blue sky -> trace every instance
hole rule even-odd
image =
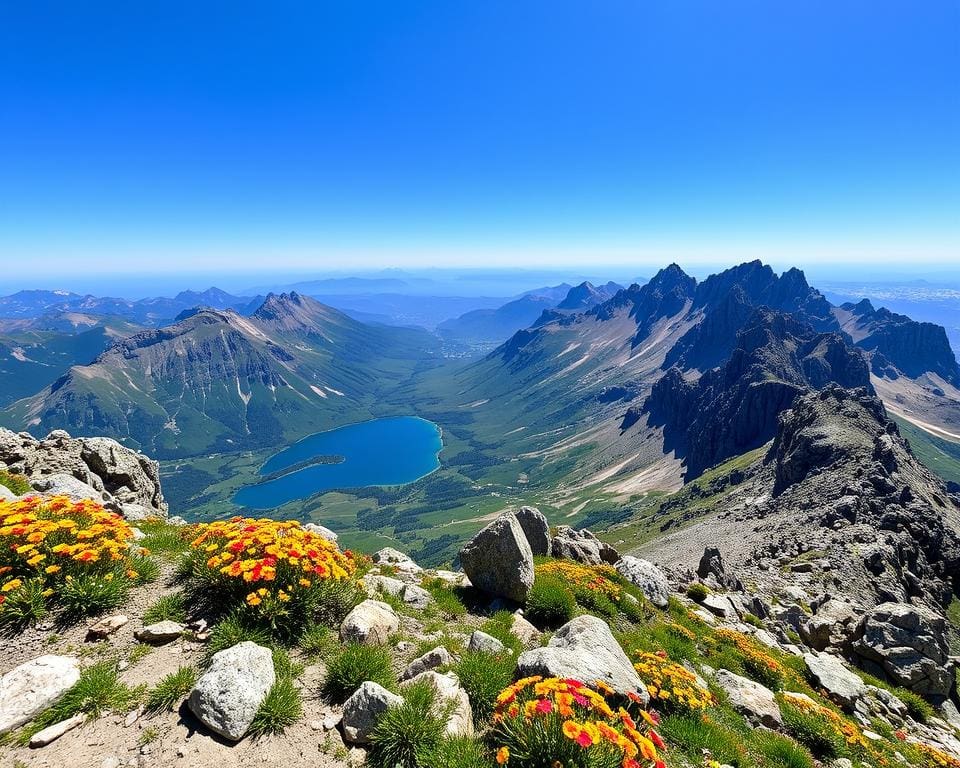
[[[30,2],[5,4],[0,19],[0,257],[9,276],[98,272],[320,269],[428,265],[542,265],[703,263],[762,257],[778,263],[956,263],[960,238],[960,2],[705,0],[550,2],[240,2]]]

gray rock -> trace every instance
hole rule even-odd
[[[717,683],[726,693],[731,706],[753,723],[776,729],[782,725],[781,713],[773,692],[755,681],[735,674],[725,669],[718,669],[714,676]]]
[[[475,535],[460,551],[460,563],[474,587],[491,594],[500,596],[523,603],[534,581],[533,553],[516,516],[509,512],[501,515]]]
[[[402,704],[404,699],[374,682],[366,681],[350,696],[344,704],[341,723],[345,740],[357,744],[368,743],[373,732],[383,714],[390,708]]]
[[[806,653],[803,657],[811,676],[812,681],[818,686],[826,691],[829,697],[846,711],[851,713],[857,702],[867,694],[867,688],[862,679],[848,669],[838,657],[824,653],[818,654]]]
[[[399,598],[406,586],[406,582],[392,577],[374,574],[367,574],[361,580],[367,592],[371,597],[375,597],[379,594],[385,594]]]
[[[401,681],[407,680],[415,677],[424,672],[453,664],[454,659],[446,648],[439,646],[424,654],[410,662],[405,669],[400,677]]]
[[[407,604],[414,608],[423,609],[427,607],[433,600],[432,595],[424,588],[414,584],[406,584],[401,594],[401,599]]]
[[[616,564],[617,571],[625,578],[640,589],[651,603],[659,608],[666,608],[669,603],[670,586],[666,576],[660,568],[646,560],[625,554]]]
[[[436,714],[447,713],[447,720],[445,730],[449,736],[472,736],[474,732],[472,711],[468,695],[461,685],[456,675],[451,672],[443,674],[433,671],[426,671],[404,682],[404,687],[422,682],[429,682],[433,687],[437,696],[434,706]]]
[[[66,656],[44,655],[16,667],[0,677],[0,735],[25,724],[34,716],[58,701],[80,679],[80,667],[78,658]]]
[[[307,523],[303,525],[304,529],[334,543],[338,542],[338,534],[326,527],[315,523]]]
[[[213,731],[232,741],[239,741],[246,734],[260,706],[275,682],[276,678],[271,650],[249,641],[244,641],[232,647],[214,654],[210,667],[200,678],[189,696],[188,705],[193,714]]]
[[[712,593],[706,596],[701,603],[701,605],[715,615],[723,619],[735,619],[739,618],[736,608],[729,598],[725,595]]]
[[[467,647],[469,651],[496,654],[502,653],[505,649],[504,644],[496,638],[479,630],[475,630],[470,636]]]
[[[401,572],[412,573],[418,573],[424,570],[406,554],[390,547],[386,547],[375,553],[372,557],[373,563],[388,565],[392,566]]]
[[[589,565],[598,565],[602,563],[614,564],[621,558],[613,547],[601,541],[589,530],[575,530],[569,526],[558,526],[551,543],[551,554],[555,557],[572,560]]]
[[[29,746],[32,748],[38,748],[46,746],[61,737],[66,733],[82,724],[87,716],[83,714],[79,714],[72,717],[54,724],[35,733],[29,740]]]
[[[184,625],[170,620],[165,620],[144,627],[134,633],[137,640],[144,643],[160,645],[171,642],[181,637],[185,630]]]
[[[19,497],[10,490],[6,486],[0,485],[0,501],[16,501]]]
[[[522,506],[515,514],[534,556],[545,556],[551,554],[550,528],[546,518],[537,508],[529,506]]]
[[[946,619],[924,607],[898,603],[884,603],[873,608],[861,619],[851,638],[851,650],[861,658],[878,665],[894,682],[922,695],[938,698],[947,698],[953,685],[955,663],[951,660],[946,640]]]
[[[530,647],[538,645],[541,641],[542,633],[519,612],[515,612],[513,622],[511,626],[511,633],[519,639],[524,647]]]
[[[369,645],[384,645],[388,643],[389,637],[399,629],[399,619],[391,606],[379,601],[368,599],[353,608],[343,621],[340,628],[340,634],[341,640]]]
[[[89,627],[87,631],[87,639],[104,639],[118,630],[129,622],[129,618],[121,614],[116,614],[101,619]]]
[[[470,582],[465,573],[451,571],[447,570],[439,569],[433,572],[435,577],[445,582],[454,586],[466,587],[471,586]]]
[[[40,477],[32,480],[31,485],[37,491],[49,496],[66,496],[74,501],[91,500],[102,502],[109,500],[109,495],[95,489],[72,476],[62,473],[57,473]]]
[[[601,680],[620,694],[635,693],[641,696],[646,702],[649,698],[646,689],[628,658],[614,638],[606,622],[591,615],[584,615],[575,618],[560,628],[551,638],[547,646],[527,651],[520,655],[517,666],[517,677],[536,675],[577,679],[589,685]]]

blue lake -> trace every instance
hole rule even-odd
[[[265,476],[280,472],[320,456],[338,456],[345,460],[334,464],[316,464],[297,469],[274,479],[241,488],[233,497],[234,504],[255,509],[269,509],[331,489],[405,484],[423,477],[439,467],[438,455],[442,447],[440,428],[432,422],[416,417],[389,417],[358,423],[311,435],[270,457],[260,469],[260,475]]]

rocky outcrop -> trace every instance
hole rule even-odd
[[[811,681],[818,687],[824,690],[831,699],[849,713],[853,711],[858,701],[867,695],[867,687],[861,678],[847,668],[839,658],[825,653],[818,654],[812,653],[805,653],[803,658],[808,670]]]
[[[166,516],[168,509],[161,490],[158,463],[110,439],[101,437],[73,438],[64,430],[55,430],[41,441],[26,433],[16,433],[0,428],[0,467],[25,476],[36,490],[51,495],[62,493],[76,499],[89,498],[104,502],[107,507],[122,513],[131,512],[134,518],[141,509],[152,515]]]
[[[560,628],[551,638],[547,646],[524,652],[518,659],[516,676],[542,675],[546,677],[572,678],[590,684],[598,680],[608,685],[620,694],[635,693],[648,700],[646,689],[626,655],[615,640],[606,622],[592,615],[584,615],[575,618]]]
[[[954,687],[956,663],[950,657],[946,639],[946,619],[923,607],[897,603],[885,603],[874,608],[862,618],[850,640],[850,649],[867,666],[879,670],[896,683],[925,696],[938,700],[946,698]]]
[[[14,668],[0,678],[0,734],[6,733],[28,722],[32,718],[58,701],[80,678],[80,662],[76,657],[48,655],[39,657]]]
[[[621,558],[616,564],[617,571],[625,578],[640,589],[651,603],[659,608],[665,608],[669,605],[670,586],[666,574],[655,565],[645,560],[628,555]]]
[[[520,603],[524,602],[534,580],[533,554],[523,529],[514,513],[507,512],[501,515],[475,535],[461,550],[459,555],[460,563],[473,586],[490,594],[503,597]]]
[[[209,668],[198,680],[188,699],[188,707],[208,728],[232,741],[240,741],[248,731],[261,704],[274,684],[276,678],[271,650],[249,641],[244,641],[232,647],[214,654]]]
[[[342,724],[343,735],[346,741],[357,744],[367,744],[382,715],[390,708],[402,704],[404,699],[374,682],[366,681],[348,698],[343,707]]]
[[[550,550],[553,557],[571,560],[588,565],[598,565],[602,563],[612,564],[617,562],[621,557],[613,547],[597,538],[593,533],[586,529],[576,530],[569,526],[562,525],[557,527],[556,532],[551,542]]]
[[[522,506],[515,514],[534,556],[546,556],[551,554],[550,548],[551,544],[550,529],[547,519],[536,507]]]

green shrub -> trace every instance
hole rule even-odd
[[[513,656],[505,652],[497,655],[478,651],[465,651],[453,668],[469,698],[475,723],[479,728],[492,714],[497,695],[512,682],[516,664]]]
[[[40,621],[47,615],[45,586],[41,578],[25,580],[18,588],[8,592],[3,596],[6,598],[0,611],[0,629],[5,634],[14,634]]]
[[[392,690],[396,684],[392,670],[390,653],[385,648],[352,643],[345,646],[342,651],[329,660],[323,690],[326,695],[338,703],[342,703],[366,681],[372,681]]]
[[[541,627],[552,628],[558,627],[568,622],[575,615],[577,604],[573,593],[561,580],[551,577],[537,576],[534,583],[527,596],[525,616],[531,622]]]
[[[192,667],[180,667],[177,671],[169,674],[162,678],[148,695],[146,706],[147,710],[152,712],[171,711],[188,695],[196,683],[197,679],[197,671]]]
[[[707,586],[699,582],[694,582],[688,586],[686,593],[689,598],[697,602],[701,602],[711,593]]]
[[[186,619],[186,615],[183,595],[179,593],[172,593],[159,598],[145,611],[142,619],[144,624],[150,624],[166,620],[184,623]]]
[[[189,550],[189,543],[193,534],[193,528],[189,526],[175,526],[159,520],[155,521],[143,521],[137,525],[145,535],[138,543],[152,554],[170,561],[175,560]]]
[[[459,737],[444,737],[437,746],[426,754],[423,759],[423,768],[489,768],[494,764],[483,742],[473,738],[461,736]]]
[[[32,491],[32,487],[26,477],[22,475],[13,473],[6,470],[0,470],[0,486],[5,487],[17,496],[22,496]]]
[[[288,727],[301,718],[303,710],[299,692],[291,676],[287,674],[279,675],[259,708],[251,725],[250,734],[256,736],[281,733]]]
[[[814,768],[814,763],[809,751],[792,739],[770,731],[759,729],[753,733],[751,739],[753,748],[764,758],[765,764],[773,768]]]
[[[705,753],[709,753],[717,763],[741,767],[749,765],[747,749],[744,745],[744,736],[740,732],[712,719],[704,719],[697,715],[670,715],[662,719],[659,728],[660,735],[672,746],[685,754],[695,764],[700,764]]]
[[[406,689],[404,702],[387,710],[381,717],[372,735],[367,761],[371,768],[427,768],[429,758],[438,748],[443,738],[446,719],[434,711],[435,694],[432,686],[425,682],[412,685]]]
[[[845,736],[825,718],[817,713],[806,711],[789,702],[787,698],[780,696],[778,700],[785,729],[791,736],[810,750],[817,759],[826,760],[849,756]]]
[[[80,616],[97,614],[117,607],[123,603],[128,593],[131,583],[122,573],[109,572],[105,574],[85,574],[65,581],[59,588],[59,600],[69,615]]]

